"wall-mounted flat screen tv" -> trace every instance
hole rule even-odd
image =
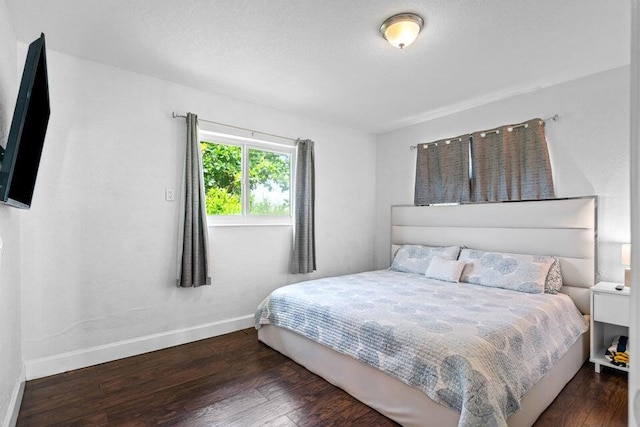
[[[45,42],[45,37],[42,33],[40,37],[29,45],[29,46],[14,113],[4,153],[0,152],[1,161],[0,172],[0,201],[11,206],[28,209],[31,205],[42,151],[50,114],[49,92],[47,70]]]

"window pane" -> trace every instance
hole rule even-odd
[[[249,200],[249,213],[263,215],[290,215],[290,154],[272,152],[254,149],[249,149],[249,177],[250,189]]]
[[[242,170],[241,172],[242,147],[202,141],[201,146],[207,215],[240,215],[242,211],[241,194]]]

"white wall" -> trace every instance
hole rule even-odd
[[[28,377],[40,376],[79,365],[59,363],[65,359],[82,360],[82,353],[95,353],[81,363],[89,363],[143,349],[134,345],[139,338],[242,318],[226,326],[253,325],[252,317],[258,303],[272,290],[284,284],[305,279],[368,270],[373,266],[373,243],[375,159],[374,136],[91,62],[48,50],[48,59],[52,112],[32,209],[23,216],[23,320],[24,354]],[[184,120],[171,119],[171,111],[193,112],[199,117],[277,134],[313,139],[316,143],[317,240],[318,272],[307,277],[287,274],[291,240],[291,227],[217,227],[209,229],[213,260],[213,286],[184,289],[175,287],[178,202],[164,201],[164,187],[179,188],[186,131]],[[113,343],[128,348],[123,352],[109,352]],[[213,325],[204,332],[219,331],[226,327]]]
[[[10,425],[12,416],[18,415],[15,411],[21,399],[21,390],[24,380],[21,345],[21,307],[20,258],[20,230],[19,211],[5,206],[0,206],[0,238],[4,244],[0,256],[0,425]],[[12,117],[17,93],[17,65],[16,40],[5,1],[0,0],[0,145],[5,146]]]
[[[377,136],[377,156],[375,265],[380,269],[389,265],[390,207],[395,204],[413,204],[416,150],[409,150],[409,146],[510,123],[515,123],[536,117],[545,118],[557,113],[560,117],[559,121],[549,123],[546,127],[557,197],[565,197],[597,194],[599,198],[598,227],[600,273],[603,280],[623,282],[623,268],[620,264],[620,244],[630,240],[629,233],[629,67],[623,67],[445,116]]]

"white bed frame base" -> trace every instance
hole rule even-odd
[[[345,391],[367,405],[404,426],[411,427],[450,427],[457,426],[460,414],[453,410],[432,400],[421,391],[411,387],[396,379],[351,357],[342,354],[288,330],[265,324],[257,333],[260,340],[304,367]],[[562,390],[584,363],[589,353],[589,333],[587,332],[576,342],[547,375],[538,382],[521,401],[521,410],[511,415],[507,420],[509,427],[531,426]]]
[[[464,246],[482,250],[529,254],[554,255],[560,257],[564,285],[561,291],[571,297],[580,311],[587,317],[589,312],[589,288],[595,284],[597,260],[597,196],[541,201],[477,204],[446,206],[392,206],[391,243],[391,256],[403,244],[418,244],[434,246]],[[459,418],[458,413],[432,400],[425,394],[369,366],[288,330],[265,324],[257,333],[261,341],[297,362],[386,416],[405,426],[457,426]],[[589,356],[589,334],[587,330],[560,360],[527,394],[521,401],[521,409],[506,420],[509,426],[531,426],[577,372]]]

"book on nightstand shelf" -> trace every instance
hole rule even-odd
[[[614,337],[611,344],[605,352],[605,358],[610,361],[614,365],[629,368],[628,336],[620,335]]]

